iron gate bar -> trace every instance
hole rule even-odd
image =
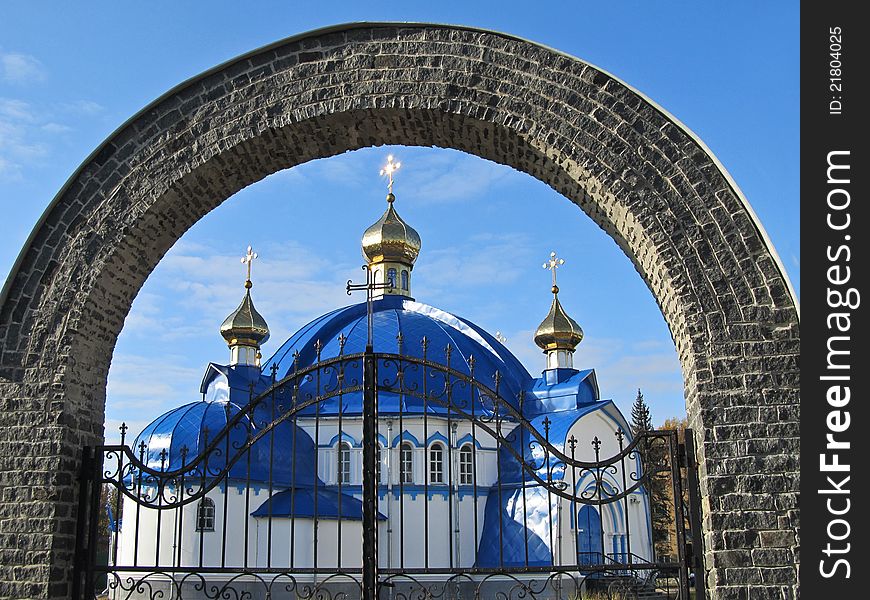
[[[371,344],[366,347],[364,362],[363,436],[363,445],[363,535],[362,544],[363,566],[362,600],[377,600],[378,590],[378,548],[377,525],[378,504],[377,484],[375,480],[378,406],[377,388],[377,363]]]
[[[88,524],[88,536],[89,542],[87,545],[86,553],[88,564],[92,566],[96,564],[96,550],[97,528],[99,520],[101,489],[101,485],[94,481],[91,485],[91,497],[90,516]],[[93,479],[97,481],[99,473],[102,469],[103,453],[96,450],[90,463],[90,467],[94,475]],[[95,581],[95,571],[92,567],[86,570],[85,585],[85,590],[93,590]]]
[[[468,360],[470,379],[471,385],[469,386],[469,404],[471,408],[472,462],[473,504],[474,540],[480,539],[479,530],[479,506],[478,483],[478,471],[476,435],[475,402],[474,403],[475,360],[472,355]],[[479,560],[479,552],[478,543],[474,543],[475,560],[474,564],[478,564]],[[526,544],[526,555],[527,553],[527,542]]]
[[[626,530],[624,534],[628,563],[631,564],[633,556],[631,549],[631,520],[626,517],[625,522]],[[625,462],[624,459],[624,454],[621,463],[621,476],[623,490],[627,486]],[[617,433],[619,452],[622,455],[624,443],[624,433],[620,429]],[[623,509],[626,515],[629,515],[629,500],[626,495],[623,499]]]
[[[404,381],[405,369],[402,365],[401,358],[399,358],[397,376],[400,389],[399,404],[398,406],[399,412],[398,418],[399,422],[399,487],[400,493],[399,497],[400,501],[400,548],[399,550],[400,568],[404,569],[405,550],[404,546],[405,534],[405,520],[404,501],[405,497],[404,488],[404,460],[403,453],[404,433],[403,416],[405,400],[404,388],[405,390]],[[397,337],[397,345],[399,357],[403,355],[403,344],[404,340],[401,331]]]
[[[428,486],[429,482],[431,465],[429,463],[428,416],[429,411],[428,406],[429,397],[428,390],[428,380],[426,368],[428,347],[428,339],[424,336],[421,340],[421,345],[423,356],[423,375],[422,379],[423,383],[423,443],[424,453],[423,468],[424,498],[429,499],[429,490]],[[427,500],[424,504],[424,565],[427,570],[429,567],[429,503]]]
[[[313,545],[312,549],[313,557],[313,564],[315,569],[317,568],[319,559],[318,545],[319,533],[319,525],[318,512],[319,496],[318,490],[319,482],[319,462],[320,454],[319,450],[320,444],[320,416],[321,402],[315,403],[315,431],[314,446],[316,450],[314,453],[314,471],[316,475],[313,480],[314,493],[313,504]],[[318,399],[321,395],[321,378],[322,370],[318,368],[315,372],[316,388],[316,396]],[[315,342],[316,358],[315,364],[321,363],[321,356],[322,346],[319,339]]]

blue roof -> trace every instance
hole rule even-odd
[[[549,536],[550,520],[556,516],[550,509],[550,494],[525,471],[515,455],[503,446],[498,455],[500,481],[491,487],[487,497],[484,524],[481,539],[489,542],[480,544],[477,563],[478,567],[509,566],[524,566],[527,560],[530,566],[552,565]],[[552,455],[547,459],[541,446],[524,426],[518,426],[505,438],[512,441],[511,446],[537,474],[543,480],[551,479],[561,480],[565,472],[558,467],[562,462]],[[549,432],[546,436],[550,444],[563,453],[570,454],[565,448],[567,433],[576,421],[586,415],[613,405],[612,400],[583,405],[576,409],[544,414],[530,419],[531,425],[544,436],[544,419],[548,421]],[[578,440],[579,444],[588,443],[592,440]]]
[[[531,392],[539,401],[545,412],[550,412],[568,409],[573,409],[599,401],[599,392],[596,375],[593,369],[580,370],[568,369],[556,369],[544,372],[544,377],[535,380]]]
[[[145,446],[144,461],[149,468],[165,471],[176,470],[185,465],[190,465],[240,411],[241,407],[233,402],[221,401],[198,401],[173,409],[152,422],[137,436],[132,449],[138,458],[142,442]],[[230,467],[229,478],[257,482],[268,482],[271,468],[273,485],[313,485],[315,476],[310,458],[314,453],[314,443],[307,433],[287,420],[276,425],[272,431],[251,446],[250,474],[248,470],[249,461],[244,455]],[[208,455],[207,476],[215,476],[226,468],[228,457],[231,463],[249,438],[249,428],[255,436],[258,428],[272,420],[267,406],[261,406],[254,414],[253,424],[248,416],[243,417],[218,444],[217,451]],[[201,477],[201,470],[185,476]]]
[[[290,518],[312,518],[325,519],[362,520],[362,502],[349,494],[339,492],[337,487],[320,484],[316,490],[311,487],[298,487],[275,494],[264,502],[259,508],[251,514],[255,517]],[[378,520],[387,520],[383,514],[378,513]]]
[[[470,360],[474,356],[474,378],[483,385],[493,388],[496,370],[501,376],[499,390],[501,397],[515,403],[521,391],[532,387],[533,378],[518,360],[500,342],[473,323],[442,310],[399,296],[386,296],[373,302],[373,347],[375,352],[399,353],[399,334],[402,338],[401,354],[422,359],[424,354],[421,341],[424,337],[429,341],[424,358],[440,364],[447,364],[446,346],[452,347],[449,366],[465,375],[471,375]],[[279,378],[291,373],[295,367],[301,369],[317,362],[316,341],[322,343],[321,360],[337,357],[341,350],[338,336],[345,336],[344,354],[362,353],[365,349],[367,338],[366,303],[361,303],[330,312],[300,329],[263,365],[263,373],[269,373],[273,365],[277,365]],[[407,396],[402,398],[382,390],[379,394],[379,413],[386,414],[401,411],[413,412],[422,409],[419,401]],[[341,409],[347,413],[361,412],[361,393],[343,394]],[[409,369],[405,376],[405,387],[422,390],[424,379],[421,369]],[[345,382],[362,381],[361,365],[346,365]],[[320,406],[320,414],[336,413],[339,408],[339,399],[335,399]],[[325,389],[336,384],[336,374],[322,372],[321,386]],[[429,376],[428,385],[437,385],[437,380]],[[299,354],[298,365],[294,365],[294,352]],[[437,412],[439,407],[430,405],[428,410]]]
[[[207,395],[206,399],[214,401],[230,399],[237,403],[246,403],[250,398],[252,382],[254,384],[253,391],[255,395],[267,389],[271,382],[269,378],[264,376],[258,367],[247,365],[221,365],[213,362],[208,364],[200,386],[200,392]],[[217,380],[221,383],[216,385]]]

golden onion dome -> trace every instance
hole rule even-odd
[[[397,262],[412,266],[419,254],[421,247],[421,239],[418,233],[400,217],[394,208],[393,203],[396,197],[391,193],[386,197],[389,205],[386,211],[379,220],[365,230],[362,239],[362,251],[369,264],[377,264],[383,262]]]
[[[220,327],[220,333],[230,346],[239,345],[259,346],[269,340],[269,328],[263,316],[255,309],[250,292],[251,283],[249,279],[245,284],[246,294],[238,308],[226,318]]]
[[[548,313],[535,332],[534,341],[539,347],[546,351],[560,349],[573,351],[583,339],[583,332],[579,324],[566,313],[558,299],[558,288],[553,286],[554,298]]]

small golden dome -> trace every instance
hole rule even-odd
[[[535,343],[545,351],[561,349],[573,351],[583,339],[583,332],[578,323],[568,316],[558,300],[558,288],[553,286],[554,298],[549,312],[536,330],[534,338]]]
[[[269,329],[265,320],[255,308],[250,293],[250,279],[245,283],[246,291],[245,296],[238,308],[225,319],[220,328],[220,333],[230,346],[239,345],[245,345],[258,347],[269,339]]]
[[[362,239],[362,252],[370,265],[386,262],[396,262],[412,266],[419,254],[421,247],[421,240],[419,234],[399,216],[393,206],[395,196],[391,193],[386,197],[389,205],[386,211],[379,220],[365,230]]]

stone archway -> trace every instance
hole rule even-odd
[[[66,597],[74,542],[75,477],[82,446],[101,441],[107,374],[115,342],[135,295],[162,256],[189,227],[238,190],[278,170],[361,147],[390,144],[450,147],[505,164],[543,181],[580,207],[620,245],[654,294],[669,325],[682,364],[689,421],[698,436],[708,582],[715,598],[746,598],[748,586],[770,585],[767,597],[796,597],[798,534],[799,316],[794,296],[761,227],[730,178],[699,140],[646,98],[613,77],[577,59],[508,35],[468,28],[420,24],[352,24],[296,36],[232,60],[176,87],[129,120],[91,155],[58,194],[29,239],[0,297],[0,396],[3,400],[0,517],[0,597]]]

